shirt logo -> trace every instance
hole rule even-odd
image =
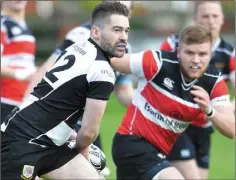
[[[27,180],[32,179],[34,171],[34,166],[26,165],[24,165],[22,172],[21,178],[22,177],[24,179],[29,179]]]
[[[174,81],[168,78],[165,78],[163,82],[163,85],[169,89],[170,90],[174,89],[173,88]]]
[[[71,140],[67,142],[69,144],[67,144],[70,149],[74,149],[76,144],[76,141],[75,140]]]

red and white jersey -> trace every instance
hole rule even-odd
[[[233,46],[227,42],[222,38],[218,38],[214,45],[212,49],[213,54],[211,59],[210,64],[214,65],[218,70],[218,71],[222,73],[222,77],[226,80],[232,79],[231,80],[232,83],[236,82],[235,81],[235,50]],[[174,34],[166,39],[161,45],[160,48],[161,50],[170,51],[176,51],[178,46],[179,39],[179,35]],[[199,127],[208,127],[212,125],[212,123],[204,119],[200,120],[202,121],[197,120],[192,122],[193,125]]]
[[[30,30],[24,22],[20,24],[10,17],[1,15],[1,66],[4,66],[15,69],[28,69],[35,68],[35,38]],[[17,80],[12,78],[5,77],[1,77],[1,102],[12,105],[16,105],[23,99],[28,83],[24,81]]]
[[[193,85],[197,85],[202,87],[209,93],[212,105],[214,106],[226,104],[230,103],[228,91],[225,82],[215,67],[210,65],[204,75],[200,78],[195,80],[190,83],[185,82],[179,66],[176,52],[158,51],[145,51],[137,54],[132,54],[130,58],[130,67],[133,74],[139,77],[138,86],[135,91],[132,103],[129,107],[126,114],[123,119],[122,123],[118,130],[118,133],[123,134],[132,134],[144,138],[159,149],[163,151],[163,153],[168,154],[181,133],[184,132],[193,119],[200,120],[206,117],[194,101],[190,91]]]

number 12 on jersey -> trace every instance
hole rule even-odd
[[[75,62],[76,58],[75,55],[69,54],[71,55],[66,55],[67,51],[63,51],[58,58],[57,58],[53,68],[45,74],[46,78],[52,83],[56,83],[54,82],[58,81],[58,78],[55,73],[67,70],[73,66]]]

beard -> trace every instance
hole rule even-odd
[[[183,66],[181,62],[179,62],[180,70],[181,72],[184,76],[186,81],[189,82],[194,81],[192,80],[198,79],[203,76],[203,75],[206,71],[208,66],[200,70],[200,72],[195,74],[190,74],[187,69]]]
[[[116,44],[119,44],[117,43],[113,45],[106,37],[102,35],[100,45],[101,49],[107,53],[109,53],[107,54],[111,57],[115,57],[120,58],[124,56],[125,51],[123,52],[116,51]]]

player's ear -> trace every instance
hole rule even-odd
[[[100,30],[99,27],[95,26],[92,26],[91,31],[91,35],[95,40],[99,41],[101,36]]]

